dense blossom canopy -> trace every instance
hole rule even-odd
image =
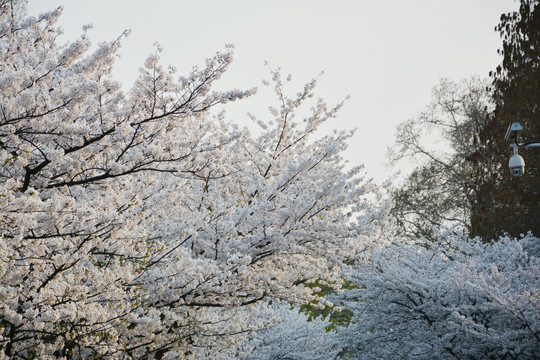
[[[353,278],[360,285],[358,289],[347,292],[344,299],[355,315],[352,325],[341,333],[342,343],[361,359],[540,359],[540,239],[528,235],[521,239],[502,238],[493,243],[484,243],[480,240],[457,235],[454,228],[439,234],[439,241],[413,245],[399,243],[373,251],[365,264],[359,267]]]
[[[231,347],[234,336],[259,326],[260,320],[252,306],[269,298],[304,303],[314,299],[313,288],[304,285],[316,278],[339,287],[344,261],[365,250],[382,212],[373,212],[364,196],[374,188],[359,175],[360,168],[347,169],[340,155],[352,133],[338,132],[321,138],[313,137],[320,124],[334,116],[340,107],[327,108],[323,101],[317,101],[300,122],[294,119],[297,108],[311,99],[315,80],[291,99],[282,92],[284,82],[277,71],[269,84],[280,100],[269,121],[256,120],[261,127],[257,137],[225,121],[224,114],[213,110],[224,104],[254,94],[254,90],[212,91],[212,85],[226,70],[232,60],[230,48],[207,60],[204,66],[176,79],[175,70],[159,63],[159,48],[146,61],[128,95],[110,75],[120,40],[100,44],[91,51],[86,27],[80,39],[59,47],[55,23],[62,9],[35,17],[18,17],[9,0],[0,1],[0,358],[165,358],[200,357]]]

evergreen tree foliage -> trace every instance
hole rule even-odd
[[[500,34],[503,42],[500,52],[503,58],[501,65],[491,73],[493,80],[492,88],[495,110],[479,133],[481,147],[470,157],[474,168],[471,185],[471,232],[488,240],[504,233],[516,236],[531,231],[535,234],[540,234],[540,151],[536,149],[521,149],[520,153],[526,161],[526,172],[522,178],[513,178],[508,171],[508,160],[511,155],[509,144],[503,140],[508,124],[513,121],[521,121],[523,126],[521,141],[540,140],[540,3],[536,0],[522,0],[518,11],[502,15],[501,20],[496,29]]]

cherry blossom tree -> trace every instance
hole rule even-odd
[[[236,353],[236,358],[255,360],[260,359],[303,360],[324,360],[340,358],[342,348],[341,339],[336,336],[336,332],[327,330],[331,323],[319,317],[310,321],[304,314],[299,312],[297,308],[293,308],[288,304],[281,303],[267,306],[261,312],[267,311],[267,318],[271,318],[273,322],[270,326],[251,333],[238,347]]]
[[[397,243],[371,252],[367,263],[359,267],[354,277],[360,286],[357,290],[345,292],[346,305],[353,310],[355,316],[349,328],[341,332],[342,343],[360,359],[540,359],[540,239],[528,235],[520,239],[502,238],[495,242],[486,244],[478,240],[456,235],[456,230],[452,229],[445,233],[439,233],[439,241],[412,245]]]
[[[0,358],[201,358],[234,348],[237,335],[263,326],[253,306],[273,298],[300,304],[314,300],[316,289],[305,284],[317,279],[340,289],[342,264],[368,248],[386,209],[375,209],[365,197],[376,188],[361,176],[359,167],[349,169],[340,155],[352,133],[344,131],[321,137],[316,134],[319,125],[334,117],[342,104],[332,108],[311,99],[316,80],[290,98],[282,91],[286,82],[276,70],[267,85],[276,92],[278,103],[267,120],[252,119],[261,126],[257,136],[226,121],[221,105],[255,94],[255,90],[213,91],[212,87],[233,60],[230,47],[207,60],[203,67],[196,67],[186,76],[176,76],[174,68],[161,66],[158,48],[146,61],[132,89],[125,95],[110,73],[122,38],[98,45],[92,52],[86,26],[80,39],[61,46],[56,43],[59,30],[55,27],[61,8],[35,18],[15,16],[9,0],[0,0]],[[311,110],[300,110],[301,120],[295,118],[302,106],[312,103]]]

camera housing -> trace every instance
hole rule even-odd
[[[520,155],[516,154],[515,154],[510,158],[509,162],[509,166],[511,174],[515,177],[519,177],[523,175],[525,171],[525,164],[524,160]]]
[[[510,142],[510,146],[513,150],[513,154],[509,161],[509,165],[510,173],[515,177],[520,177],[524,175],[525,169],[525,164],[524,160],[518,153],[518,148],[525,148],[540,147],[540,141],[528,141],[524,143],[519,143],[518,141],[520,134],[520,132],[524,129],[519,121],[515,121],[510,123],[505,135],[505,140]]]

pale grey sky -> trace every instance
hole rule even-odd
[[[63,5],[64,12],[59,24],[65,30],[65,38],[74,39],[80,35],[82,25],[93,23],[90,38],[95,42],[114,39],[127,29],[131,29],[131,35],[124,41],[114,73],[118,80],[129,87],[148,53],[153,52],[156,40],[163,48],[162,58],[164,63],[176,66],[184,74],[194,65],[199,64],[229,43],[235,46],[235,60],[219,88],[250,88],[257,85],[261,91],[255,97],[229,107],[229,118],[240,124],[248,124],[246,113],[251,112],[260,117],[267,116],[267,108],[273,101],[272,94],[259,85],[268,75],[265,60],[274,68],[281,67],[285,74],[292,74],[296,88],[290,88],[293,94],[322,70],[326,73],[320,80],[315,96],[325,98],[330,106],[351,95],[338,118],[327,128],[358,129],[345,156],[353,165],[364,163],[368,174],[381,182],[390,173],[385,164],[386,148],[393,143],[395,125],[422,111],[429,101],[432,87],[443,77],[458,80],[475,75],[484,77],[500,63],[497,51],[502,41],[494,30],[502,13],[516,9],[519,5],[512,0],[334,0],[152,0],[29,0],[28,11],[31,16]]]

